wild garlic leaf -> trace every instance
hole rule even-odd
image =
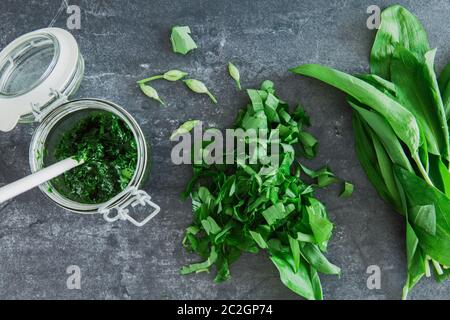
[[[378,168],[375,151],[371,137],[367,132],[368,125],[364,122],[362,118],[358,113],[354,113],[352,121],[355,134],[355,145],[357,156],[369,180],[375,187],[379,195],[387,202],[394,203],[393,199],[389,195],[385,184]],[[401,207],[395,207],[399,209]]]
[[[416,206],[412,207],[408,213],[408,217],[411,223],[421,228],[425,231],[434,236],[436,232],[436,212],[434,204],[424,205]]]
[[[269,93],[273,94],[275,91],[274,87],[274,83],[270,80],[266,80],[262,82],[261,86],[261,90],[266,91],[268,93]]]
[[[401,184],[409,205],[413,208],[417,206],[433,205],[435,209],[436,223],[436,231],[435,236],[414,225],[412,218],[409,222],[413,228],[419,240],[421,248],[430,256],[444,265],[450,266],[450,224],[447,219],[448,212],[450,212],[450,201],[444,194],[414,174],[409,172],[398,166],[394,166],[394,172],[395,176]],[[429,222],[425,223],[421,221],[422,226],[429,225],[428,229],[434,229],[432,226],[434,219]]]
[[[300,232],[297,232],[297,240],[303,242],[316,243],[316,241],[313,235]]]
[[[230,75],[235,81],[238,89],[241,90],[240,78],[240,74],[239,71],[235,65],[230,62],[228,64],[228,70]]]
[[[396,85],[397,91],[398,101],[414,115],[426,139],[428,152],[449,159],[449,133],[444,109],[441,98],[433,95],[439,91],[433,63],[434,59],[434,52],[426,53],[422,59],[418,59],[413,53],[406,49],[399,47],[394,50],[394,55],[391,59],[392,83]]]
[[[291,251],[294,262],[294,272],[298,272],[298,271],[300,267],[300,257],[301,259],[300,246],[298,240],[293,238],[289,235],[288,234],[288,239],[290,246]]]
[[[252,231],[249,231],[252,237],[261,249],[267,249],[268,247],[267,243],[266,242],[263,237],[262,237],[260,233]]]
[[[312,266],[316,269],[321,273],[331,275],[340,275],[341,269],[333,264],[329,262],[317,245],[310,243],[304,243],[300,248],[302,255],[310,264]]]
[[[382,176],[388,192],[392,200],[398,208],[401,204],[401,194],[398,186],[392,173],[394,164],[388,154],[384,146],[380,141],[373,131],[369,129],[369,133],[372,137],[372,141],[374,148],[376,157],[381,175]]]
[[[317,271],[314,267],[310,265],[309,270],[310,272],[311,284],[314,294],[316,300],[323,300],[323,293],[319,275]]]
[[[191,89],[193,92],[201,94],[207,94],[213,102],[214,103],[216,104],[217,102],[216,98],[211,94],[204,83],[198,80],[194,79],[185,79],[187,80],[183,80],[183,81],[189,89]]]
[[[202,225],[204,229],[208,235],[213,235],[218,233],[222,230],[216,222],[211,216],[210,216],[205,219],[201,221]]]
[[[183,274],[183,275],[195,272],[204,272],[208,271],[211,266],[217,261],[218,255],[214,246],[213,247],[212,245],[210,254],[207,260],[203,262],[199,263],[192,264],[188,266],[184,266],[181,270],[181,274]]]
[[[297,272],[294,271],[294,267],[295,269],[293,258],[287,254],[279,253],[271,256],[270,258],[279,271],[281,281],[291,290],[309,300],[315,300],[316,296],[314,290],[312,286],[311,279],[308,271],[304,265],[301,263]]]
[[[367,125],[372,129],[386,149],[393,162],[398,164],[412,172],[413,169],[409,160],[401,143],[397,137],[387,121],[380,115],[374,111],[370,111],[357,104],[357,102],[353,100],[349,100],[348,102],[353,108],[362,118]]]
[[[189,132],[201,122],[198,120],[189,120],[184,123],[171,134],[170,140],[172,140],[179,136]]]
[[[421,143],[419,126],[414,115],[403,106],[390,97],[364,81],[357,78],[334,69],[319,65],[310,64],[308,65],[302,65],[295,68],[291,69],[292,72],[303,75],[310,76],[329,84],[343,91],[360,102],[372,108],[385,117],[397,135],[408,147],[411,153],[416,155]]]
[[[393,5],[382,11],[381,23],[375,39],[371,53],[370,60],[371,73],[375,74],[387,80],[391,79],[391,71],[390,66],[392,55],[396,46],[407,48],[418,57],[423,57],[426,52],[430,50],[427,34],[420,22],[415,16],[403,7],[398,5]]]
[[[438,82],[444,106],[447,122],[450,118],[450,63],[447,63],[447,64],[444,69],[441,73],[439,77]]]
[[[333,225],[328,219],[325,215],[323,209],[323,205],[319,201],[314,199],[309,200],[313,203],[305,208],[307,212],[309,220],[309,224],[313,233],[317,243],[321,244],[329,240],[331,236]]]
[[[156,90],[152,87],[148,85],[142,84],[139,85],[139,86],[141,90],[146,96],[155,100],[159,102],[160,104],[165,105],[163,101],[160,98]]]
[[[291,211],[292,213],[292,210],[287,210],[283,203],[278,203],[274,205],[273,205],[262,212],[262,214],[269,225],[269,226],[273,225],[279,220],[283,219],[288,216]],[[288,208],[291,209],[293,208]]]
[[[191,29],[187,26],[173,26],[171,33],[171,40],[173,52],[178,53],[185,55],[190,51],[197,48],[197,45],[191,37]]]
[[[353,193],[354,189],[354,185],[348,182],[344,182],[343,187],[343,189],[340,195],[341,198],[349,198]]]
[[[407,278],[402,294],[402,299],[406,299],[409,292],[425,274],[426,272],[425,262],[428,263],[428,261],[425,261],[425,257],[419,245],[419,240],[412,227],[408,221],[406,223],[406,249],[408,270],[407,274]]]

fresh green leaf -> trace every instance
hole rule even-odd
[[[261,249],[267,249],[268,247],[267,243],[261,235],[261,234],[257,232],[249,231],[252,237]]]
[[[183,81],[189,89],[196,93],[208,95],[213,102],[213,103],[217,103],[217,101],[216,99],[207,88],[204,83],[198,80],[194,79],[186,79],[188,80],[183,80]]]
[[[343,187],[343,189],[340,195],[340,197],[344,198],[348,198],[349,197],[353,194],[354,189],[354,185],[348,182],[344,182]]]
[[[438,82],[443,102],[445,112],[447,121],[450,119],[450,63],[448,63],[445,67],[440,76],[438,80]]]
[[[171,40],[173,52],[178,53],[185,55],[190,51],[197,48],[197,46],[193,39],[190,37],[191,31],[188,26],[173,26],[171,33]]]
[[[292,210],[292,207],[286,208],[283,203],[278,203],[268,208],[261,213],[264,217],[268,224],[271,226],[275,224],[280,220],[286,218]]]
[[[166,80],[171,81],[176,81],[180,80],[186,76],[188,75],[188,73],[178,70],[170,70],[163,74],[163,78]]]
[[[363,104],[369,106],[384,116],[391,126],[396,134],[408,147],[412,154],[417,154],[420,143],[420,132],[415,117],[406,109],[400,104],[385,94],[369,84],[357,78],[339,71],[323,66],[310,64],[299,66],[291,70],[292,72],[316,78],[333,86],[345,92]]]
[[[199,263],[192,264],[188,266],[184,266],[181,270],[181,274],[185,275],[188,274],[195,272],[201,272],[208,271],[211,266],[215,263],[218,257],[218,255],[214,246],[213,247],[212,245],[210,254],[207,260],[203,262]]]
[[[340,275],[341,269],[328,261],[328,260],[323,254],[320,250],[317,245],[309,243],[304,243],[300,249],[302,255],[308,262],[312,266],[318,271],[324,274],[333,275]]]
[[[433,66],[434,54],[431,52],[425,54],[426,61],[421,61],[411,52],[401,47],[396,47],[391,62],[392,82],[396,85],[397,89],[398,99],[404,107],[408,109],[415,117],[427,141],[428,152],[437,155],[441,155],[444,159],[449,159],[449,134],[443,106],[441,98],[436,96],[436,91],[439,91],[435,74]]]
[[[388,154],[374,133],[370,132],[372,136],[372,140],[378,162],[379,171],[383,179],[390,197],[397,207],[399,207],[401,202],[399,193],[396,182],[394,178],[393,171],[393,164]]]
[[[425,273],[425,258],[422,254],[422,249],[418,246],[419,240],[410,224],[407,221],[406,232],[406,247],[407,255],[408,271],[407,280],[403,290],[402,298],[406,300],[408,293],[423,276]]]
[[[394,132],[390,126],[385,119],[374,111],[370,111],[359,106],[355,103],[350,100],[349,103],[357,113],[358,112],[367,124],[374,132],[386,150],[393,163],[395,163],[410,171],[414,171],[407,156],[403,149],[401,143],[396,136]]]
[[[316,243],[316,240],[313,235],[309,234],[306,234],[301,232],[297,232],[297,240],[303,242]]]
[[[330,239],[333,227],[332,223],[328,220],[325,214],[323,205],[317,200],[309,199],[313,203],[305,208],[307,211],[309,220],[309,224],[313,233],[317,243],[322,243],[327,241]]]
[[[292,255],[294,262],[294,272],[298,272],[298,271],[300,267],[300,246],[298,240],[293,238],[289,235],[288,234],[288,238]]]
[[[323,296],[322,287],[318,273],[316,269],[312,266],[310,266],[310,273],[311,283],[314,294],[316,300],[323,300]]]
[[[316,300],[316,295],[312,286],[311,279],[308,271],[303,264],[300,264],[299,269],[296,273],[294,270],[294,263],[293,258],[289,255],[278,253],[280,254],[272,255],[270,258],[279,271],[281,281],[290,289],[296,293],[304,297],[309,300]]]
[[[412,207],[408,214],[409,221],[416,226],[420,227],[425,231],[434,236],[436,232],[436,216],[434,203],[429,205],[417,206]]]
[[[139,84],[143,84],[154,80],[160,79],[164,79],[170,81],[176,81],[180,80],[186,76],[188,75],[188,73],[178,70],[169,70],[163,74],[159,75],[152,76],[138,81],[137,83]]]
[[[212,235],[214,235],[218,233],[222,230],[216,222],[211,216],[208,216],[207,218],[201,221],[201,223],[204,229],[208,235],[214,234]]]
[[[268,93],[274,94],[275,90],[274,88],[274,84],[273,82],[269,80],[266,80],[262,82],[261,86],[261,90],[266,91]]]
[[[241,90],[240,78],[240,74],[239,71],[235,65],[230,62],[228,64],[228,70],[230,75],[235,81],[238,89]]]
[[[446,197],[443,193],[428,184],[422,179],[411,173],[404,170],[396,166],[394,172],[404,188],[408,203],[410,208],[425,206],[434,206],[435,209],[436,225],[435,235],[431,234],[425,229],[434,229],[434,218],[430,218],[430,222],[424,223],[427,227],[418,227],[412,226],[419,240],[419,244],[423,251],[432,258],[444,265],[450,265],[450,220],[447,213],[450,212],[450,199]],[[410,223],[414,222],[411,219]]]
[[[391,59],[396,46],[400,46],[409,50],[414,53],[417,57],[423,57],[426,52],[430,50],[427,35],[424,29],[417,18],[406,9],[398,5],[394,5],[383,10],[381,17],[381,24],[376,36],[371,53],[370,61],[371,73],[375,74],[389,81],[391,74]]]
[[[264,107],[262,99],[260,95],[257,90],[253,89],[247,89],[247,93],[251,101],[253,109],[254,112],[263,111],[264,109]]]
[[[159,102],[160,104],[165,105],[163,101],[160,98],[156,90],[152,87],[148,85],[142,84],[139,85],[139,86],[141,90],[146,96],[155,100]]]
[[[177,129],[173,132],[170,138],[170,140],[172,140],[179,136],[190,132],[193,128],[197,126],[200,122],[199,120],[189,120],[184,123]]]

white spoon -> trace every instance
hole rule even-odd
[[[0,188],[0,203],[2,203],[21,194],[34,188],[80,165],[84,163],[84,160],[78,161],[72,158],[68,158],[43,169],[32,174]]]

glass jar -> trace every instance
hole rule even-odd
[[[78,89],[84,74],[84,61],[75,39],[68,31],[56,28],[48,28],[29,33],[15,40],[0,52],[0,131],[11,131],[17,123],[40,122],[32,138],[29,151],[29,163],[33,173],[56,162],[52,155],[62,133],[72,128],[75,123],[94,112],[111,112],[128,125],[136,141],[138,158],[134,175],[125,189],[107,202],[99,204],[85,204],[74,201],[64,196],[53,187],[51,181],[39,186],[40,190],[56,204],[69,211],[81,214],[102,214],[106,221],[127,220],[138,226],[142,226],[152,219],[160,210],[159,206],[152,202],[150,196],[141,189],[147,180],[150,172],[150,148],[140,127],[136,121],[125,109],[109,101],[97,99],[82,99],[70,101],[69,99]],[[153,209],[140,222],[129,214],[129,208],[138,205],[149,206]]]

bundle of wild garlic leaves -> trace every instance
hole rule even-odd
[[[353,123],[358,157],[368,177],[382,198],[389,202],[406,218],[406,242],[408,271],[406,284],[402,293],[405,299],[409,291],[424,275],[430,276],[433,269],[436,280],[441,281],[450,276],[450,226],[450,164],[448,123],[450,116],[450,63],[438,78],[435,73],[434,62],[436,50],[430,49],[426,32],[416,17],[404,8],[397,5],[385,9],[382,14],[381,26],[377,33],[370,57],[370,74],[354,76],[320,65],[302,65],[291,70],[296,73],[316,78],[338,88],[348,94],[348,101],[354,111]]]

